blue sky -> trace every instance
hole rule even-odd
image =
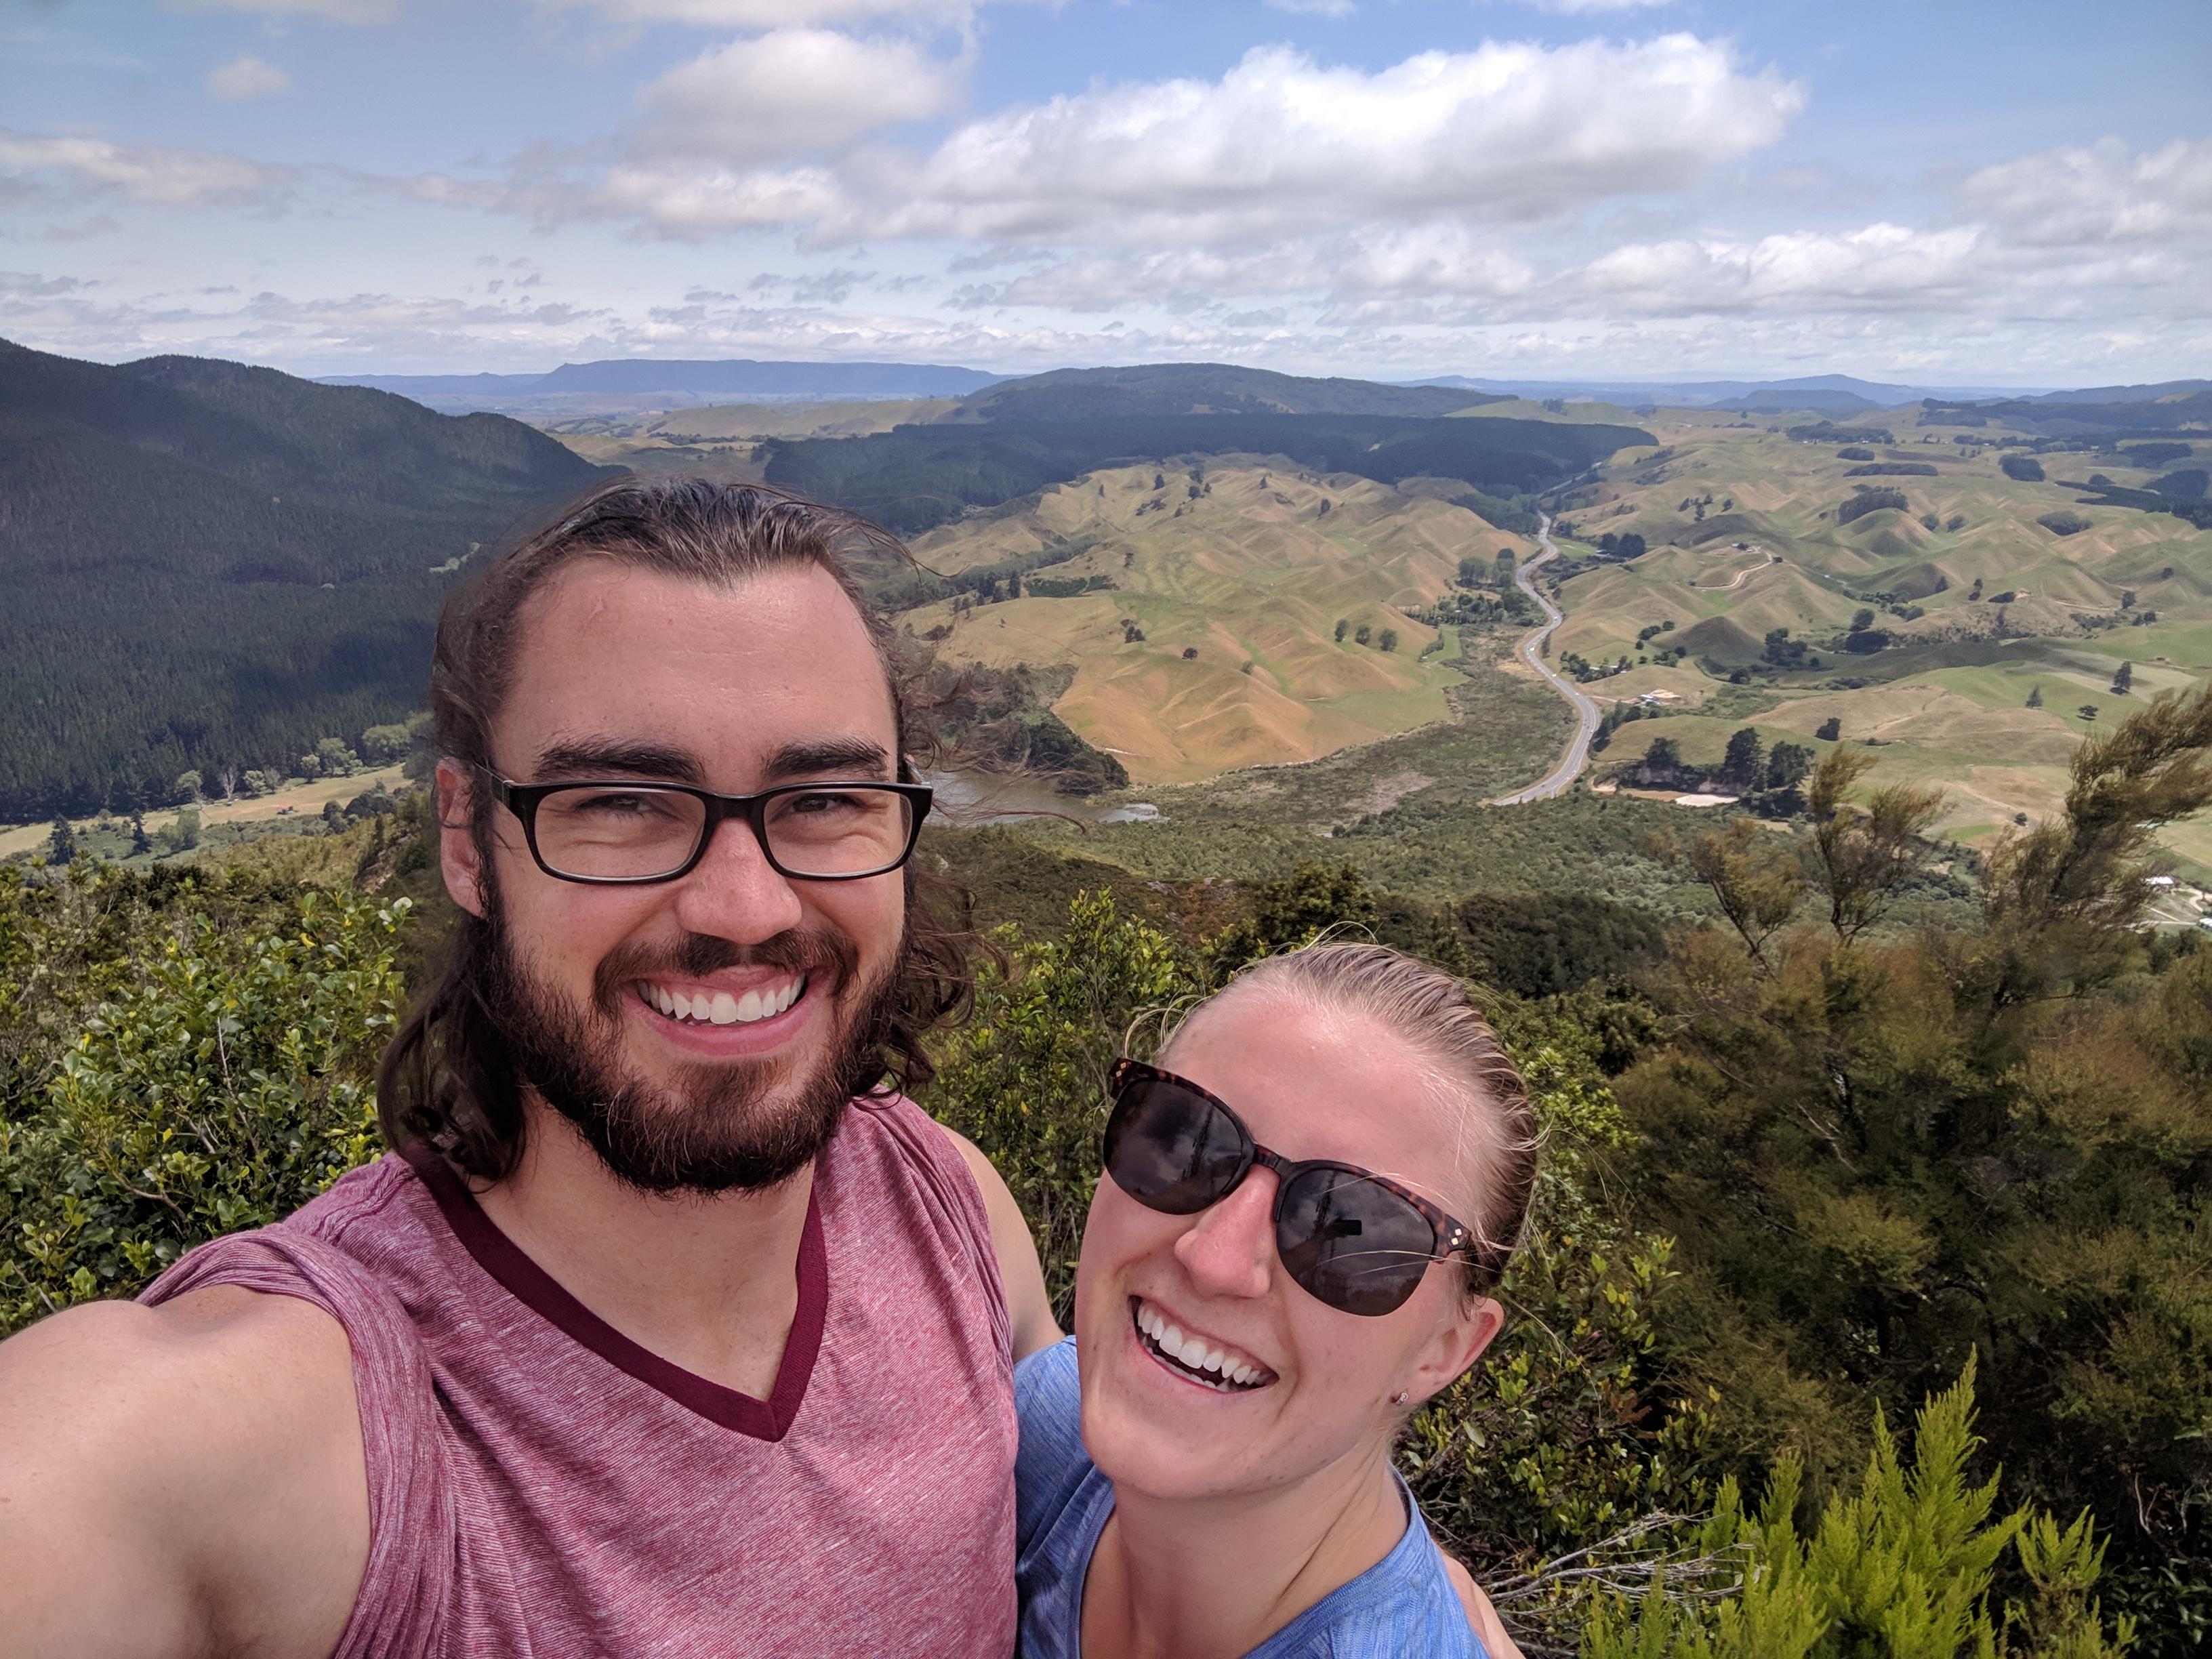
[[[2212,5],[1603,1],[1285,0],[1255,4],[1092,0],[0,0],[0,336],[103,361],[173,350],[238,357],[305,373],[522,371],[617,356],[898,358],[1018,371],[1076,363],[1221,359],[1307,373],[1656,378],[1831,373],[1945,384],[2071,386],[2212,374]]]

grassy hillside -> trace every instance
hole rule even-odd
[[[1527,420],[1450,421],[1386,415],[1215,414],[1142,416],[1108,415],[1079,420],[902,426],[891,432],[854,438],[768,441],[763,449],[767,480],[853,509],[902,534],[917,534],[958,519],[974,507],[996,505],[1118,463],[1236,453],[1281,457],[1299,468],[1322,473],[1349,473],[1390,484],[1417,477],[1458,480],[1500,497],[1548,489],[1626,446],[1649,444],[1651,436],[1638,428]]]
[[[1084,738],[1115,755],[1139,784],[1192,780],[1231,768],[1306,759],[1450,716],[1449,693],[1462,684],[1455,640],[1407,617],[1449,592],[1462,557],[1534,550],[1462,507],[1361,478],[1297,472],[1249,457],[1168,470],[1149,465],[1109,469],[1045,491],[1019,511],[938,530],[913,544],[918,560],[947,576],[1048,550],[1068,556],[1031,574],[1024,596],[972,607],[941,600],[903,618],[951,660],[1071,665],[1074,678],[1054,710]],[[1397,635],[1394,651],[1378,648],[1385,628]]]
[[[2212,534],[2169,514],[2089,505],[2062,479],[2142,489],[2166,469],[2198,463],[2122,447],[2040,453],[2041,482],[2008,477],[2000,459],[2028,454],[2034,433],[1999,419],[1962,433],[1939,406],[1861,417],[1862,425],[1888,426],[1893,443],[1793,441],[1783,423],[1655,420],[1663,447],[1610,462],[1567,514],[1577,540],[1559,594],[1569,617],[1555,647],[1597,663],[1631,659],[1630,672],[1587,687],[1601,700],[1668,689],[1682,713],[1625,726],[1598,761],[1601,771],[1636,761],[1656,738],[1672,738],[1692,763],[1716,761],[1730,730],[1749,720],[1771,740],[1805,741],[1834,718],[1844,740],[1875,747],[1875,784],[1899,778],[1941,784],[1951,797],[1948,831],[1976,845],[2056,809],[2068,757],[2086,732],[2108,729],[2155,691],[2193,686],[2212,672]],[[2212,875],[2212,831],[2191,823],[2168,831],[2167,844],[2195,873]],[[1838,511],[1863,486],[1902,490],[1905,504],[1840,518]],[[1649,550],[1624,563],[1594,556],[1598,536],[1641,535]],[[1778,628],[1807,647],[1796,666],[1771,661],[1766,638]],[[2043,521],[2069,512],[2086,525],[2063,535]],[[2212,434],[2180,433],[2172,441],[2212,453]],[[1851,647],[1850,622],[1870,609],[1872,629]],[[2124,428],[2137,418],[2122,405],[2098,405]],[[1651,659],[1669,646],[1687,653],[1669,665]],[[2133,683],[2123,693],[2111,689],[2123,661]],[[1668,621],[1674,629],[1638,641],[1645,628]]]
[[[325,735],[351,736],[418,706],[435,608],[453,569],[517,519],[592,483],[598,470],[532,428],[493,415],[441,417],[400,398],[208,360],[157,358],[112,368],[0,345],[0,578],[9,591],[0,638],[0,822],[156,802],[184,770],[280,767]]]

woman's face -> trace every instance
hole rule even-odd
[[[1352,1316],[1328,1307],[1289,1279],[1277,1252],[1272,1214],[1277,1177],[1256,1167],[1225,1200],[1193,1216],[1158,1214],[1102,1177],[1093,1199],[1079,1261],[1076,1310],[1085,1441],[1095,1463],[1122,1488],[1166,1498],[1219,1496],[1291,1485],[1334,1466],[1353,1466],[1385,1451],[1400,1410],[1391,1401],[1402,1391],[1416,1402],[1444,1386],[1479,1355],[1503,1319],[1494,1302],[1468,1305],[1460,1267],[1434,1264],[1406,1305],[1382,1318]],[[1231,1105],[1260,1142],[1291,1160],[1341,1160],[1382,1175],[1468,1218],[1486,1165],[1486,1139],[1471,1135],[1462,1154],[1457,1115],[1432,1101],[1425,1067],[1403,1042],[1370,1018],[1318,1012],[1303,999],[1261,991],[1234,994],[1192,1018],[1162,1062]],[[1153,1352],[1164,1323],[1223,1352],[1225,1385],[1197,1381]]]

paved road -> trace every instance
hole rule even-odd
[[[1533,572],[1559,553],[1550,535],[1551,516],[1542,515],[1538,538],[1543,550],[1516,570],[1516,584],[1541,608],[1548,621],[1525,638],[1517,647],[1522,659],[1575,708],[1578,727],[1558,764],[1541,781],[1516,793],[1498,797],[1492,804],[1511,805],[1557,796],[1569,788],[1587,763],[1589,749],[1601,717],[1596,704],[1571,680],[1556,672],[1540,654],[1544,644],[1564,621],[1563,614],[1530,579]]]

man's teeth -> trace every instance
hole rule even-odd
[[[800,975],[781,985],[744,993],[741,998],[726,991],[686,994],[647,982],[639,988],[644,999],[669,1018],[699,1024],[726,1024],[752,1023],[785,1012],[805,989],[805,979]]]
[[[1226,1349],[1186,1333],[1147,1303],[1138,1302],[1134,1317],[1138,1328],[1158,1352],[1218,1387],[1255,1388],[1273,1380],[1272,1372],[1255,1360],[1231,1349]]]

